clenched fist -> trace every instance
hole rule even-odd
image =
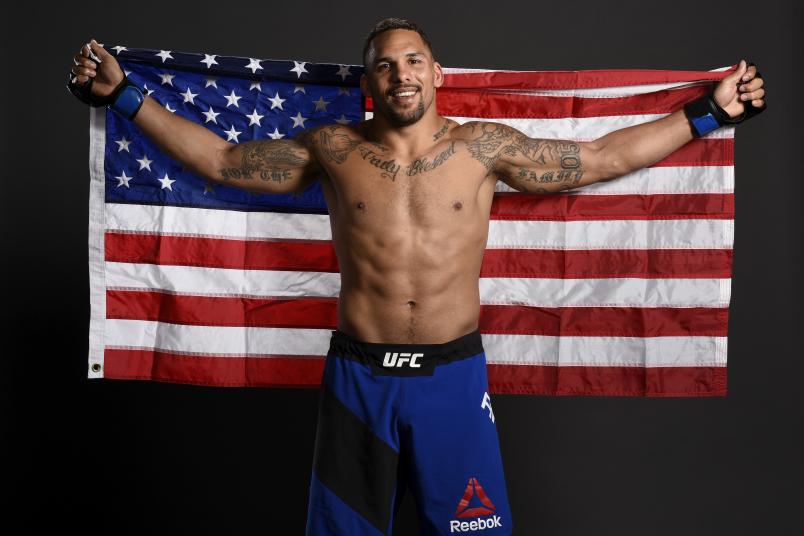
[[[88,86],[80,88],[85,92],[90,91],[93,99],[104,99],[112,94],[125,77],[122,69],[115,58],[93,39],[88,43],[83,45],[78,53],[73,57],[74,65],[71,70],[71,77],[70,84],[77,86]]]

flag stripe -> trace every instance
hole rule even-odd
[[[621,278],[604,279],[514,278],[483,277],[479,281],[481,303],[498,304],[526,304],[552,307],[567,306],[631,306],[639,304],[656,307],[680,307],[721,306],[728,302],[730,291],[730,279],[704,278],[673,279]],[[300,297],[305,295],[320,297],[338,297],[340,289],[340,277],[338,273],[322,272],[272,271],[106,262],[108,288],[137,290],[158,289],[187,294],[239,297]]]
[[[678,308],[670,307],[545,307],[518,305],[481,305],[479,326],[482,333],[548,335],[651,337],[666,336],[701,336],[726,337],[728,322],[728,309],[703,307]],[[159,321],[175,324],[228,326],[337,329],[337,298],[254,298],[187,295],[164,291],[108,290],[106,298],[108,319],[120,319]]]
[[[506,394],[640,396],[722,396],[726,394],[725,379],[726,367],[564,367],[529,365],[504,365],[488,364],[489,391],[493,394]],[[241,358],[182,355],[158,350],[106,349],[106,377],[116,379],[140,379],[220,386],[283,387],[319,387],[323,373],[325,358],[304,356],[261,358]]]
[[[733,240],[733,219],[679,219],[605,220],[584,221],[490,220],[487,248],[511,247],[516,248],[572,249],[618,249],[679,248],[710,249],[731,248]],[[131,205],[115,204],[107,213],[107,230],[187,236],[258,240],[265,239],[320,241],[331,240],[331,230],[327,216],[306,215],[301,220],[297,214],[262,212],[250,213],[179,207],[162,207],[155,205]]]
[[[729,278],[731,271],[733,252],[729,249],[639,249],[605,250],[487,249],[482,260],[480,277],[541,277],[574,278],[635,277],[655,278],[668,277]],[[105,241],[107,262],[113,262],[242,269],[335,272],[339,271],[336,255],[331,241],[261,241],[130,233],[108,232]]]
[[[571,336],[515,335],[483,334],[483,343],[488,363],[576,366],[722,366],[725,362],[726,340],[721,337],[695,336],[634,337],[598,336],[593,337]],[[329,345],[330,329],[296,329],[231,326],[197,326],[138,320],[108,319],[106,348],[160,350],[184,353],[200,356],[207,355],[222,357],[265,357],[277,355],[326,355]]]

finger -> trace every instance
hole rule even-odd
[[[739,86],[740,91],[751,92],[749,91],[754,91],[760,88],[764,85],[764,81],[760,78],[754,78],[754,79],[746,83]]]
[[[752,105],[755,107],[760,108],[764,106],[764,100],[762,99],[757,99],[759,100],[754,100],[752,101]]]
[[[96,70],[88,67],[81,66],[75,65],[71,70],[74,74],[79,75],[90,77],[95,77],[97,73],[96,74]]]
[[[745,101],[759,99],[763,97],[765,93],[764,89],[761,88],[756,91],[752,92],[747,92],[740,95],[740,100]]]
[[[105,57],[109,56],[109,54],[102,45],[101,45],[93,38],[90,42],[91,51],[96,55],[95,59],[99,62],[102,62]]]
[[[73,59],[75,65],[80,65],[88,67],[95,69],[97,68],[97,63],[90,59],[80,55],[76,55]]]
[[[745,60],[741,60],[737,67],[735,71],[723,79],[726,83],[731,84],[737,85],[737,83],[746,72],[746,64]]]

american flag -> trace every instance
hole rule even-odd
[[[623,177],[551,195],[524,194],[498,181],[479,284],[481,300],[480,328],[487,357],[491,393],[630,396],[722,396],[726,394],[727,329],[733,242],[734,126],[697,138],[656,164]],[[89,255],[91,311],[88,378],[138,379],[221,386],[319,386],[336,314],[340,280],[323,194],[317,182],[299,196],[259,194],[205,181],[164,154],[132,124],[106,108],[90,108],[90,182]],[[130,78],[170,111],[204,126],[230,142],[293,137],[312,126],[334,123],[353,124],[372,115],[371,99],[362,99],[358,86],[362,66],[248,58],[107,45]],[[446,82],[437,95],[438,112],[461,123],[477,119],[506,123],[533,137],[593,141],[611,131],[661,118],[708,91],[736,65],[707,71],[645,70],[527,71],[446,69]]]

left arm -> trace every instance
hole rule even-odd
[[[577,142],[565,140],[545,140],[529,138],[517,131],[509,134],[510,141],[506,143],[495,162],[494,171],[501,180],[516,190],[531,193],[551,193],[614,179],[658,162],[694,138],[689,121],[682,108],[661,119],[613,131],[591,142]],[[732,118],[740,115],[747,106],[762,107],[765,92],[762,78],[757,76],[756,66],[745,67],[742,61],[737,70],[722,80],[715,90],[714,99]]]

